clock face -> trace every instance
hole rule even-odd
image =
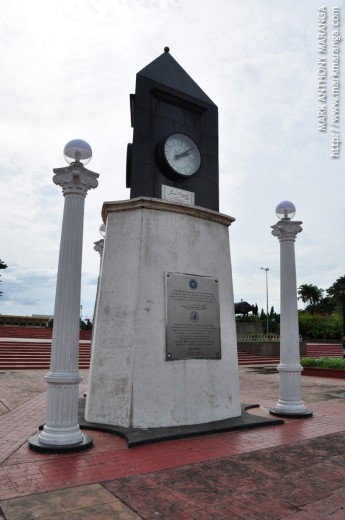
[[[196,173],[199,169],[201,164],[201,157],[199,149],[196,143],[187,135],[180,133],[175,133],[166,138],[163,144],[163,156],[168,168],[181,177],[189,177]]]

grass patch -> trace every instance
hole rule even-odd
[[[334,369],[345,370],[345,359],[341,358],[322,357],[317,359],[309,358],[303,358],[299,361],[303,367]]]

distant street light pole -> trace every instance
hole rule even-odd
[[[340,293],[342,296],[342,302],[343,320],[343,358],[345,358],[345,287],[341,287],[340,289]]]
[[[84,449],[92,444],[92,437],[81,433],[78,423],[78,406],[79,384],[82,378],[79,372],[79,343],[81,306],[80,301],[82,249],[83,235],[84,203],[88,191],[97,187],[99,174],[86,169],[83,165],[88,163],[92,156],[91,148],[84,140],[69,141],[64,150],[65,158],[70,166],[54,169],[54,184],[62,187],[64,198],[64,210],[62,226],[57,279],[50,370],[45,377],[48,384],[46,422],[41,433],[28,439],[30,447],[37,451],[53,452],[70,451]]]
[[[269,325],[268,308],[268,274],[269,268],[267,268],[261,267],[260,269],[265,271],[266,277],[266,313],[267,327],[266,334],[270,333],[269,332]]]

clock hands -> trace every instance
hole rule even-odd
[[[189,155],[189,154],[193,149],[193,147],[192,147],[187,150],[183,152],[178,154],[176,152],[174,158],[175,160],[185,156]]]

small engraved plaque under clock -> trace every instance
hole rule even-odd
[[[165,185],[162,185],[162,199],[180,203],[188,204],[193,205],[195,204],[195,196],[194,192],[192,192],[173,187]]]
[[[218,280],[212,277],[200,276],[167,272],[165,276],[166,304],[166,359],[170,361],[186,359],[221,359],[220,325],[220,320],[218,286]]]

